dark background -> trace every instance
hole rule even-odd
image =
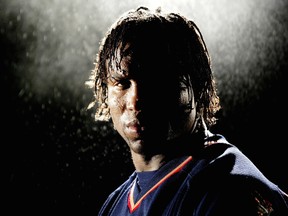
[[[126,145],[114,131],[108,123],[93,122],[93,110],[85,110],[93,96],[92,91],[84,86],[92,69],[99,42],[107,29],[122,12],[142,4],[155,7],[161,5],[165,8],[177,10],[195,21],[201,29],[211,55],[223,108],[219,115],[219,124],[210,130],[225,135],[230,142],[238,146],[262,171],[265,175],[287,192],[288,188],[286,123],[287,125],[287,69],[288,33],[287,0],[278,0],[230,1],[226,0],[208,1],[164,1],[160,4],[156,1],[118,1],[90,0],[84,1],[54,0],[26,0],[0,0],[0,26],[1,115],[3,158],[4,178],[7,183],[3,184],[4,209],[8,210],[7,216],[19,213],[33,215],[40,215],[60,213],[82,215],[96,215],[107,195],[126,179],[133,169]]]

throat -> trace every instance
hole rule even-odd
[[[145,155],[143,155],[135,153],[132,152],[132,158],[135,168],[137,172],[152,171],[158,170],[165,162],[165,155],[163,155],[161,154],[148,157]]]

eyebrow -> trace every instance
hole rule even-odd
[[[126,78],[129,76],[127,75],[126,75],[122,73],[123,74],[118,73],[114,70],[110,72],[109,75],[108,79],[117,81],[117,80],[121,79]]]

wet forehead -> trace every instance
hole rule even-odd
[[[111,58],[106,61],[106,63],[109,73],[115,76],[128,76],[129,68],[131,64],[132,60],[132,58],[131,54],[127,53],[127,49],[131,46],[128,44],[127,44],[123,47],[122,43],[120,43],[120,45],[116,49],[114,53]]]
[[[160,45],[153,43],[146,43],[142,41],[138,41],[133,43],[126,43],[125,45],[121,44],[116,49],[109,65],[110,72],[114,71],[114,72],[118,71],[120,73],[124,75],[127,73],[131,74],[132,73],[138,73],[150,71],[158,71],[158,73],[164,70],[167,71],[171,62],[167,59],[169,55],[168,49]]]

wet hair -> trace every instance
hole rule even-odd
[[[154,11],[152,11],[145,7],[140,7],[135,10],[131,10],[122,15],[110,28],[101,42],[95,62],[95,68],[92,70],[90,78],[87,84],[93,88],[95,99],[88,107],[96,107],[95,120],[109,121],[110,117],[109,108],[107,102],[107,79],[109,75],[109,70],[112,66],[113,62],[117,61],[116,50],[120,49],[121,58],[125,55],[124,50],[125,44],[135,41],[136,42],[143,39],[147,42],[146,38],[149,37],[154,40],[148,40],[166,45],[167,49],[167,55],[161,59],[157,58],[157,61],[162,59],[163,63],[167,64],[167,68],[174,68],[173,73],[178,73],[182,76],[184,80],[191,80],[196,106],[197,115],[202,117],[208,128],[216,123],[215,113],[220,109],[220,104],[216,89],[215,79],[211,67],[211,60],[200,30],[194,22],[177,13],[165,13],[159,8]]]

